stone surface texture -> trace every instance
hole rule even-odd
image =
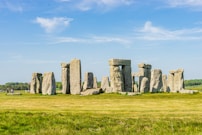
[[[149,85],[149,79],[147,77],[143,77],[141,83],[140,89],[140,93],[148,93],[150,91],[149,87],[150,83]]]
[[[73,59],[70,63],[70,93],[74,95],[79,94],[80,94],[81,90],[81,61],[77,59]]]
[[[172,70],[169,72],[168,79],[168,90],[171,92],[178,92],[182,90],[184,90],[184,77],[183,73],[184,75],[184,71],[183,69],[180,69],[176,70]]]
[[[30,93],[34,94],[43,92],[41,91],[42,87],[42,74],[40,73],[33,73],[32,75],[32,79],[30,85]]]
[[[153,71],[152,69],[151,75],[150,90],[150,92],[154,93],[161,92],[162,92],[163,83],[162,82],[162,71],[159,69],[154,69]]]
[[[53,72],[48,72],[43,74],[42,89],[42,94],[45,95],[55,95],[56,93],[56,84],[54,74]]]
[[[85,75],[84,83],[83,88],[83,90],[90,89],[92,89],[94,84],[94,76],[92,72],[86,72]]]
[[[109,60],[110,72],[110,80],[111,84],[112,92],[132,92],[132,84],[131,67],[131,60],[115,59],[111,59]]]
[[[139,80],[138,85],[139,83],[139,92],[144,92],[141,90],[145,90],[143,91],[148,92],[149,89],[150,91],[150,87],[151,75],[151,70],[152,66],[150,64],[140,63],[139,65],[138,63],[139,73],[138,71]],[[147,85],[146,87],[144,83],[143,85],[140,83],[145,82],[145,78],[144,81],[142,81],[145,76],[148,80]],[[141,88],[142,85],[144,88]]]
[[[101,89],[104,91],[105,91],[110,87],[109,82],[109,77],[102,77],[101,85]]]
[[[70,94],[70,73],[69,69],[70,71],[69,67],[70,69],[70,64],[66,63],[61,63],[61,69],[62,67],[61,74],[62,88],[62,93],[65,94]]]

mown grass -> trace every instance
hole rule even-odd
[[[104,94],[93,96],[81,96],[65,95],[59,94],[55,96],[32,95],[24,93],[22,95],[8,96],[1,92],[0,97],[0,135],[15,134],[23,134],[25,135],[34,134],[38,135],[45,134],[53,135],[58,134],[64,135],[69,134],[110,134],[114,135],[125,134],[160,134],[158,135],[166,134],[175,135],[180,134],[191,135],[189,134],[198,135],[202,134],[202,94],[196,94],[192,95],[186,94],[170,94],[166,93],[154,94],[147,94],[135,96],[130,96],[115,94]]]
[[[197,90],[201,92],[202,92],[202,85],[196,85],[192,86],[186,86],[186,89],[193,90]]]

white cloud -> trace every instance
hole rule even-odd
[[[173,7],[202,7],[202,0],[169,0],[167,1],[170,6]]]
[[[69,4],[73,6],[73,7],[78,9],[82,11],[86,11],[94,9],[102,10],[103,11],[110,10],[117,7],[122,6],[131,5],[136,0],[79,0],[75,1],[71,0],[56,0],[59,2],[67,2],[72,4]]]
[[[21,3],[18,1],[5,0],[1,0],[3,1],[0,1],[0,9],[5,9],[15,12],[23,12],[23,8],[22,3]]]
[[[44,28],[47,33],[49,33],[57,31],[61,31],[63,30],[70,25],[70,22],[74,20],[71,18],[61,17],[45,18],[41,17],[37,17],[35,20],[35,22],[39,24],[42,28]]]
[[[194,28],[188,29],[170,30],[159,27],[153,26],[152,22],[148,21],[147,21],[141,29],[134,31],[138,34],[136,34],[136,38],[140,39],[149,40],[201,40],[202,38],[202,28]]]
[[[89,44],[102,43],[115,43],[122,44],[126,45],[131,43],[130,42],[128,39],[118,37],[102,36],[91,36],[83,38],[65,37],[54,37],[56,38],[50,37],[52,38],[48,37],[52,40],[55,40],[50,42],[54,44],[69,43],[85,43]]]

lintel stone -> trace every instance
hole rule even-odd
[[[109,61],[109,65],[112,66],[118,66],[122,65],[127,66],[131,66],[131,60],[119,59],[110,59]]]

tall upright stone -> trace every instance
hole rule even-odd
[[[168,92],[167,83],[167,75],[162,75],[162,79],[163,87],[163,92]]]
[[[143,90],[146,92],[148,92],[150,89],[151,73],[151,68],[153,67],[149,64],[141,63],[139,64],[138,65],[139,71],[138,75],[139,73],[139,84],[138,82],[139,86],[139,91],[142,92],[143,92]],[[145,80],[145,76],[147,78],[147,82],[142,85],[143,84],[140,83],[145,82],[146,78]],[[141,88],[141,86],[145,87],[143,88]],[[146,83],[147,86],[145,86]]]
[[[42,94],[45,95],[55,95],[56,93],[56,84],[54,74],[53,72],[48,72],[43,74],[42,89]]]
[[[170,71],[168,75],[167,83],[168,87],[168,92],[173,92],[174,90],[174,71]]]
[[[84,83],[83,88],[83,90],[90,89],[94,88],[93,87],[94,81],[94,76],[92,72],[86,72],[85,75]]]
[[[101,85],[101,89],[104,91],[108,90],[109,86],[110,88],[109,81],[109,77],[102,77]]]
[[[81,90],[81,61],[77,59],[73,59],[70,63],[70,93],[74,95],[79,94],[80,94]]]
[[[94,77],[93,80],[93,88],[96,89],[98,88],[97,83],[97,77]]]
[[[110,72],[111,86],[113,88],[112,92],[120,92],[124,91],[124,89],[123,78],[122,73],[119,66],[111,66],[110,68]]]
[[[43,92],[42,91],[41,88],[42,90],[42,74],[40,73],[33,73],[32,75],[32,79],[30,85],[30,93],[34,94],[39,93]]]
[[[153,71],[152,69],[151,75],[150,90],[150,92],[154,93],[158,92],[162,92],[163,83],[162,82],[162,71],[159,69],[154,69]]]
[[[143,77],[141,82],[140,91],[142,93],[148,93],[149,91],[149,87],[150,83],[149,85],[149,79],[147,77]]]
[[[70,94],[70,73],[69,69],[70,71],[69,67],[70,69],[70,64],[65,63],[61,63],[61,67],[62,69],[61,73],[62,87],[62,93],[65,94]]]
[[[184,71],[183,69],[179,69],[177,70],[172,70],[169,72],[168,79],[168,88],[170,92],[178,92],[182,90],[184,90],[184,74],[183,76]]]
[[[179,69],[175,72],[174,79],[174,89],[177,91],[183,90],[184,88],[184,74],[183,76],[184,70],[183,69]]]
[[[132,92],[132,84],[131,67],[131,60],[115,59],[111,59],[110,61],[109,59],[110,73],[110,79],[112,90],[112,92]]]
[[[128,92],[132,92],[132,84],[133,86],[132,81],[131,70],[131,66],[129,65],[123,65],[122,67],[123,81],[124,87],[124,91]]]

